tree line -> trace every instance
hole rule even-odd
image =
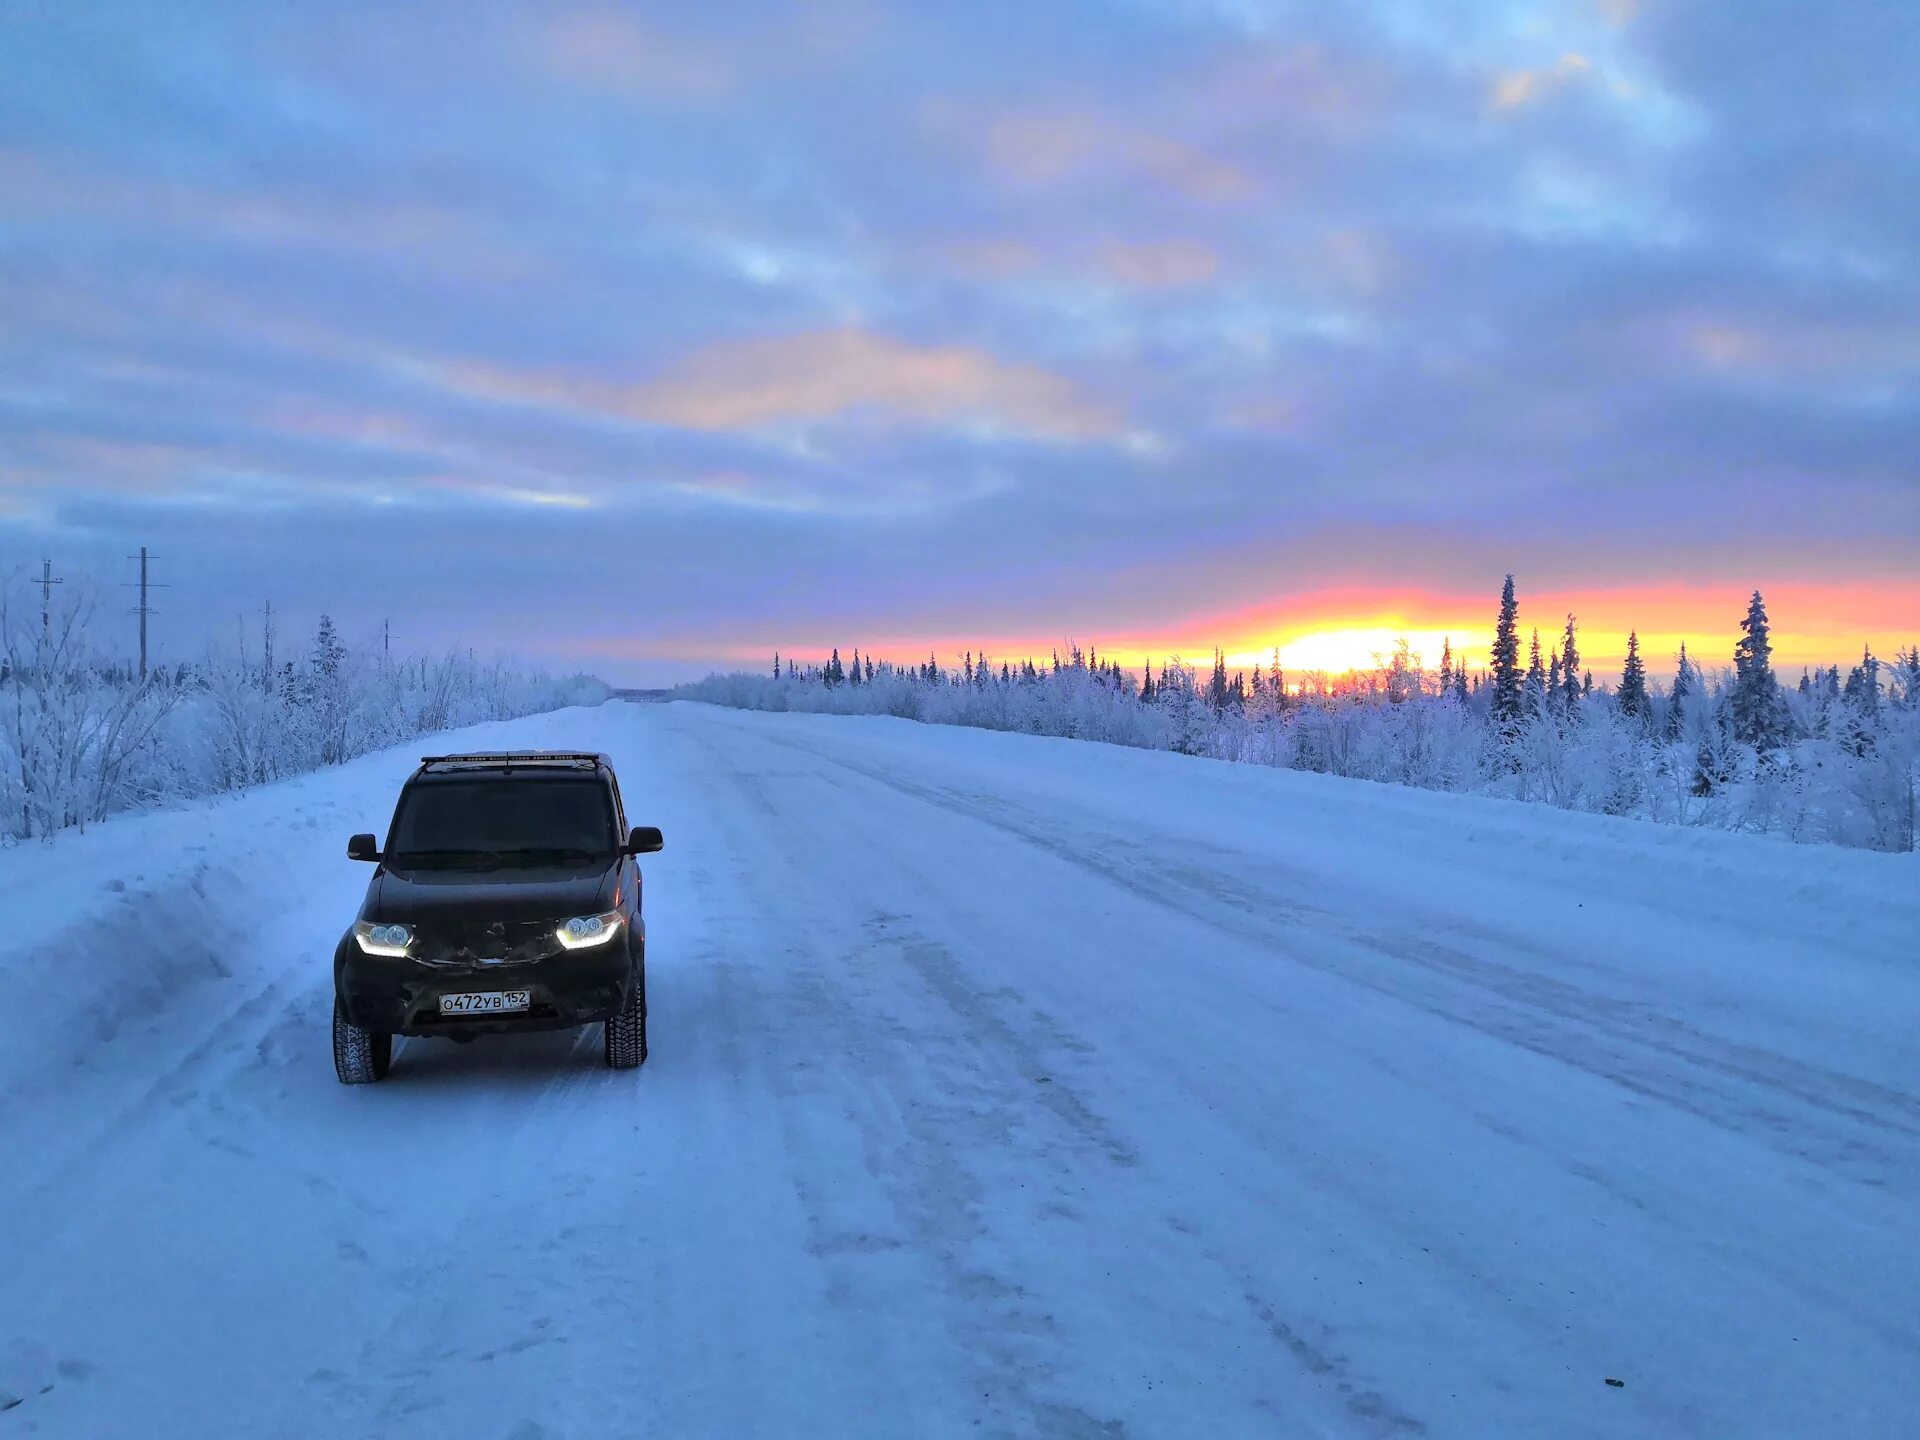
[[[339,763],[427,732],[606,699],[606,686],[586,676],[564,677],[459,650],[438,656],[390,657],[382,646],[349,646],[329,616],[320,616],[310,641],[297,654],[273,659],[269,631],[251,653],[244,639],[180,663],[152,667],[146,676],[95,646],[91,623],[95,608],[84,589],[42,619],[41,604],[21,605],[16,586],[0,590],[0,841],[48,837],[128,809],[225,792]]]
[[[998,661],[972,651],[943,666],[935,656],[902,665],[856,651],[809,664],[776,654],[770,671],[716,675],[677,691],[684,697],[755,709],[888,714],[921,720],[1072,737],[1440,789],[1499,794],[1595,812],[1718,826],[1887,850],[1914,849],[1920,768],[1920,646],[1905,647],[1888,663],[1868,652],[1843,676],[1838,665],[1805,671],[1794,686],[1781,682],[1773,666],[1770,621],[1762,594],[1752,593],[1728,663],[1710,669],[1682,645],[1669,683],[1654,679],[1633,631],[1618,684],[1597,686],[1584,658],[1577,617],[1566,615],[1545,647],[1532,629],[1523,662],[1519,606],[1512,575],[1501,590],[1489,662],[1478,671],[1457,663],[1447,643],[1433,669],[1403,639],[1370,670],[1288,676],[1276,651],[1269,664],[1231,674],[1220,651],[1203,671],[1175,657],[1136,673],[1077,645],[1043,663]]]

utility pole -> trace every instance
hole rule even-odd
[[[43,644],[50,632],[50,603],[52,587],[64,581],[51,575],[51,559],[43,559],[43,573],[39,583],[43,591],[42,629],[43,631]]]
[[[146,547],[142,546],[137,557],[129,555],[128,559],[137,559],[140,567],[140,578],[136,585],[139,591],[139,603],[134,609],[139,618],[139,676],[144,681],[148,672],[148,618],[152,611],[148,598],[150,588],[170,588],[166,585],[149,581],[149,562],[151,558]]]
[[[390,620],[383,619],[382,631],[383,651],[383,665],[390,662]]]

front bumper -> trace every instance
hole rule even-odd
[[[465,1035],[532,1031],[576,1027],[608,1019],[623,1008],[630,986],[643,984],[643,939],[626,932],[605,946],[515,962],[428,963],[413,959],[370,956],[362,951],[349,930],[336,952],[336,994],[349,1021],[373,1032],[406,1035]],[[442,1016],[438,1000],[446,993],[528,990],[531,1007],[522,1013]]]

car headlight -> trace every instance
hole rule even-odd
[[[601,914],[571,918],[561,924],[556,931],[556,937],[563,947],[569,950],[576,950],[605,944],[617,934],[623,917],[618,910]]]
[[[407,956],[413,937],[412,927],[402,924],[393,924],[358,921],[353,927],[356,940],[363,952],[372,955],[400,958]]]

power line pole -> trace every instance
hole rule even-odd
[[[50,632],[50,608],[51,590],[54,585],[61,584],[64,580],[51,576],[51,559],[43,559],[43,573],[39,583],[43,591],[42,629],[44,643]]]
[[[129,555],[128,559],[138,559],[140,568],[140,578],[136,585],[139,591],[139,603],[134,609],[139,618],[139,676],[144,681],[148,672],[148,616],[153,613],[148,598],[150,588],[171,588],[164,584],[149,581],[149,562],[151,558],[146,547],[142,546],[137,557]]]
[[[383,619],[382,633],[383,643],[383,665],[390,662],[390,620]]]

